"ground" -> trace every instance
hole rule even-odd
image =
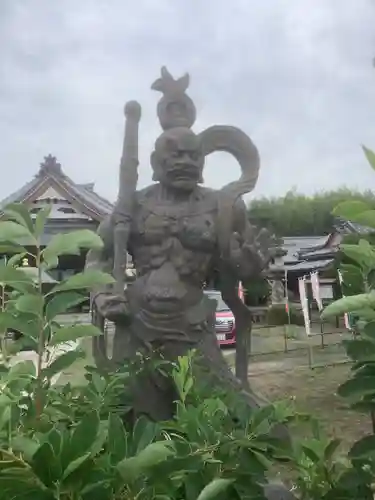
[[[370,417],[353,411],[348,407],[347,402],[337,395],[337,389],[350,375],[351,366],[341,343],[343,339],[351,338],[351,334],[344,330],[335,328],[331,325],[324,325],[324,334],[322,339],[320,324],[312,324],[312,336],[308,339],[303,328],[295,327],[293,332],[285,332],[284,328],[255,329],[253,333],[252,350],[249,366],[249,380],[254,389],[273,401],[291,399],[297,412],[308,413],[320,420],[323,431],[330,437],[342,439],[342,451],[348,450],[355,441],[371,431]],[[293,430],[300,436],[306,435],[307,427],[301,424]]]
[[[337,387],[346,380],[350,372],[350,366],[346,364],[336,365],[318,368],[311,370],[307,368],[299,368],[292,371],[263,373],[250,376],[250,382],[255,389],[273,401],[282,400],[288,398],[293,398],[293,403],[297,412],[310,414],[318,419],[324,432],[330,437],[342,440],[342,452],[347,451],[356,440],[371,432],[371,426],[369,417],[350,410],[344,400],[337,395]],[[306,436],[307,427],[301,424],[292,430],[300,437]]]

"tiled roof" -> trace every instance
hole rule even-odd
[[[39,173],[31,180],[25,184],[18,190],[7,197],[0,202],[0,212],[8,204],[16,202],[33,202],[37,197],[35,193],[43,186],[48,187],[48,185],[56,186],[66,192],[71,199],[72,204],[76,203],[101,219],[112,212],[113,205],[93,190],[95,184],[77,184],[62,172],[61,165],[57,163],[55,158],[49,155],[41,165]]]
[[[24,185],[18,190],[9,195],[4,199],[0,201],[0,210],[4,209],[8,204],[18,201],[23,199],[28,192],[34,189],[35,186],[37,186],[38,182],[36,178],[35,178],[30,181]]]
[[[285,268],[288,272],[291,271],[308,271],[308,272],[316,270],[323,269],[327,268],[333,261],[333,259],[327,259],[323,260],[318,260],[313,262],[309,261],[304,261],[297,263],[293,265],[286,265]]]
[[[290,272],[291,271],[298,271],[298,272],[302,271],[311,272],[315,270],[321,270],[327,268],[333,261],[333,259],[323,259],[325,260],[309,261],[305,261],[297,262],[289,264],[285,264],[282,266],[270,265],[269,271],[281,273],[286,271]]]
[[[286,263],[292,263],[296,262],[300,260],[299,254],[302,250],[320,248],[327,242],[328,236],[314,236],[310,237],[283,237],[283,249],[287,251],[287,253],[282,260]]]

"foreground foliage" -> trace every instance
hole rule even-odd
[[[343,289],[348,295],[328,306],[323,313],[323,317],[327,317],[349,313],[355,321],[354,339],[344,341],[347,354],[353,362],[352,369],[352,377],[338,388],[338,393],[343,397],[348,398],[353,408],[359,411],[368,413],[372,421],[373,434],[364,437],[359,441],[355,443],[349,453],[349,458],[360,467],[362,474],[367,474],[374,482],[375,474],[375,278],[375,248],[371,243],[371,237],[364,239],[359,239],[358,243],[345,243],[339,248],[346,258],[345,262],[341,266],[344,284]],[[375,231],[375,211],[372,206],[360,201],[348,201],[340,204],[336,207],[334,213],[339,216],[366,227]],[[371,166],[375,171],[375,155],[371,150],[364,148],[365,154]]]

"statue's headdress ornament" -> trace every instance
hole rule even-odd
[[[182,127],[191,128],[195,121],[196,117],[196,109],[193,101],[186,93],[190,80],[188,73],[183,76],[175,80],[165,67],[161,68],[161,76],[152,84],[151,88],[164,94],[157,105],[157,113],[161,126],[164,131],[175,127]]]

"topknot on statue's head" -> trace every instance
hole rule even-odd
[[[164,66],[161,70],[161,77],[154,82],[151,88],[162,93],[163,96],[158,103],[157,108],[157,113],[161,126],[164,131],[177,127],[191,128],[195,122],[196,116],[196,109],[193,101],[186,93],[189,83],[189,75],[187,74],[176,80],[172,76]]]

